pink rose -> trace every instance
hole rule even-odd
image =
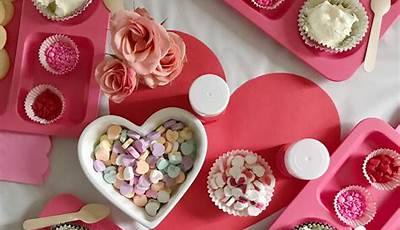
[[[132,94],[135,89],[137,84],[136,73],[135,71],[120,60],[116,58],[106,58],[96,67],[95,74],[96,79],[100,87],[104,94],[110,98],[113,102],[118,103],[122,102],[125,98]]]
[[[182,72],[183,66],[186,61],[186,47],[184,42],[182,38],[178,35],[174,33],[169,32],[170,47],[166,55],[161,59],[156,68],[152,73],[145,75],[141,75],[141,81],[147,85],[151,88],[154,88],[158,86],[163,86],[168,84],[171,82]]]
[[[112,37],[111,44],[117,56],[126,61],[126,63],[132,67],[139,74],[148,74],[155,70],[161,58],[165,56],[169,48],[169,41],[168,34],[164,27],[159,24],[152,19],[146,10],[142,9],[138,9],[135,11],[121,11],[113,15],[110,28]]]

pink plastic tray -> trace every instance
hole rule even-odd
[[[4,130],[17,131],[60,136],[77,136],[86,125],[98,115],[99,90],[93,76],[95,66],[104,56],[106,34],[109,15],[101,1],[96,0],[79,16],[69,21],[63,22],[53,22],[48,20],[37,11],[31,0],[14,0],[16,12],[12,22],[7,27],[9,36],[6,47],[15,65],[6,78],[0,82],[0,129]],[[40,64],[38,58],[38,51],[42,41],[47,37],[58,33],[70,36],[78,46],[80,51],[80,61],[76,69],[68,75],[56,77],[47,72]],[[27,94],[37,84],[50,84],[60,89],[66,100],[66,110],[62,118],[53,124],[44,126],[30,121],[24,110],[24,101]]]
[[[374,189],[363,176],[361,167],[364,159],[369,152],[379,148],[389,148],[400,152],[400,125],[396,130],[383,121],[375,118],[363,120],[359,125],[358,124],[336,151],[332,157],[330,166],[328,172],[320,179],[310,182],[299,194],[270,228],[274,230],[282,230],[291,229],[298,224],[305,221],[315,221],[322,220],[332,225],[341,230],[351,228],[342,224],[335,215],[333,208],[333,202],[335,194],[341,189],[349,185],[360,185],[365,187],[370,191],[377,203],[377,214],[373,220],[366,226],[367,229],[394,230],[400,230],[400,190],[396,189],[392,191],[382,191]]]
[[[352,50],[344,54],[327,54],[306,46],[299,34],[297,23],[298,14],[305,0],[286,0],[285,3],[275,10],[269,11],[259,10],[253,6],[251,0],[223,0],[229,5],[234,8],[268,34],[278,42],[289,50],[328,79],[334,81],[342,81],[349,78],[363,62],[366,50],[369,33],[367,35],[359,46]],[[400,14],[400,3],[396,0],[392,0],[392,7],[389,13],[384,16],[382,27],[382,35]],[[370,0],[360,0],[366,8],[371,22],[373,13],[370,8]]]

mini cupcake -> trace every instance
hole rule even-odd
[[[257,154],[246,150],[234,150],[223,155],[216,160],[210,170],[208,177],[208,192],[211,199],[218,208],[231,215],[238,216],[256,216],[265,210],[272,198],[276,181],[271,169],[267,162]]]
[[[281,5],[285,0],[252,0],[252,3],[258,8],[262,9],[271,10],[275,9]]]
[[[295,230],[336,230],[336,228],[327,224],[320,222],[306,222],[299,225],[292,229]]]
[[[41,124],[45,125],[53,123],[59,119],[62,115],[64,111],[65,103],[64,97],[60,91],[56,88],[50,85],[38,85],[29,92],[25,100],[25,104],[24,105],[26,114],[31,120]]]
[[[70,72],[75,69],[79,60],[79,51],[76,45],[73,40],[68,37],[64,35],[53,35],[44,40],[40,47],[39,52],[39,59],[42,66],[49,72],[56,75],[61,75],[66,74]]]
[[[92,0],[70,0],[66,1],[54,0],[32,0],[34,5],[40,13],[48,19],[54,21],[65,21],[73,18],[77,16],[83,12],[92,2]]]
[[[368,29],[368,17],[364,7],[358,0],[307,0],[300,11],[298,21],[300,34],[307,45],[311,46],[326,52],[337,53],[348,51],[356,47],[363,39]]]
[[[390,149],[378,149],[369,154],[365,159],[362,167],[364,176],[373,187],[380,190],[392,190],[400,185],[400,154]]]
[[[74,224],[70,224],[66,223],[64,224],[60,224],[52,227],[52,230],[89,230],[85,227]]]
[[[372,196],[368,190],[363,187],[352,185],[354,186],[349,186],[343,189],[335,196],[334,203],[334,207],[337,217],[345,224],[355,228],[356,227],[365,225],[369,223],[374,217],[376,213],[376,204]]]

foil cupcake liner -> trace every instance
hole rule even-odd
[[[317,41],[308,33],[309,29],[307,21],[307,12],[312,8],[320,4],[326,0],[309,0],[304,3],[299,13],[298,20],[298,27],[300,35],[304,41],[306,45],[317,49],[318,50],[330,53],[341,53],[349,51],[354,48],[358,46],[363,40],[368,30],[369,26],[369,21],[367,13],[362,3],[357,0],[328,0],[331,4],[338,5],[342,5],[344,8],[349,9],[354,12],[357,17],[359,21],[355,22],[353,26],[351,35],[344,39],[344,41],[338,46],[331,46]]]
[[[55,75],[63,75],[68,73],[74,70],[76,67],[79,61],[79,57],[80,53],[78,48],[76,44],[72,39],[65,35],[57,34],[56,34],[45,39],[42,43],[39,49],[38,55],[39,57],[39,61],[44,69],[49,72]],[[70,70],[62,72],[60,72],[51,68],[47,62],[46,57],[46,50],[53,44],[60,41],[64,42],[70,45],[75,51],[77,55],[77,59]]]
[[[256,6],[258,8],[268,10],[273,10],[277,9],[280,5],[282,5],[283,2],[285,2],[285,0],[276,0],[276,2],[272,5],[264,5],[257,2],[257,0],[251,0],[254,6]]]
[[[63,114],[65,110],[65,101],[64,97],[60,91],[56,88],[50,85],[48,85],[42,84],[37,86],[31,90],[28,94],[25,99],[24,106],[26,115],[33,121],[38,123],[40,124],[47,125],[56,122]],[[60,113],[56,118],[52,120],[48,120],[38,117],[34,112],[32,107],[35,101],[36,97],[40,95],[42,93],[47,89],[53,92],[54,93],[61,99],[62,103],[62,109]]]
[[[317,228],[323,230],[337,230],[336,228],[328,224],[322,222],[316,221],[311,221],[307,222],[300,224],[293,228],[293,230],[297,230],[312,229]]]
[[[363,163],[362,168],[363,174],[364,176],[373,187],[379,190],[383,190],[388,191],[392,190],[400,186],[400,173],[396,173],[398,174],[392,179],[392,181],[385,183],[381,183],[373,182],[371,177],[368,174],[366,169],[368,161],[376,156],[381,155],[386,155],[393,158],[395,160],[396,164],[396,165],[400,165],[400,154],[397,152],[393,150],[389,149],[378,149],[368,154]]]
[[[339,219],[341,221],[347,225],[352,227],[355,228],[359,226],[363,226],[367,224],[371,221],[372,221],[376,214],[377,209],[376,204],[370,192],[365,188],[361,186],[355,185],[351,185],[339,191],[336,195],[334,199],[334,204],[333,204],[336,215]],[[358,219],[353,220],[347,219],[340,214],[338,207],[338,200],[341,195],[347,191],[357,191],[363,194],[364,198],[365,196],[366,208],[362,217]]]
[[[249,216],[246,210],[239,211],[232,208],[228,206],[216,197],[209,183],[209,182],[214,174],[221,171],[220,166],[224,164],[224,162],[229,160],[229,157],[235,155],[243,153],[248,154],[255,154],[258,158],[258,162],[262,164],[265,168],[265,172],[268,173],[269,171],[269,177],[271,180],[271,185],[266,188],[267,192],[265,205],[260,213],[262,213],[268,206],[273,197],[274,189],[276,182],[276,180],[274,176],[271,168],[267,162],[259,155],[253,152],[246,150],[233,150],[223,154],[213,164],[209,172],[207,179],[207,187],[209,196],[213,202],[218,208],[224,212],[234,216],[239,216],[244,217]]]
[[[61,17],[56,15],[47,9],[47,7],[43,5],[37,0],[32,0],[33,3],[36,9],[45,17],[49,20],[54,21],[61,22],[69,20],[78,16],[83,12],[85,11],[87,7],[91,4],[93,0],[87,0],[78,8],[72,12],[68,15]]]

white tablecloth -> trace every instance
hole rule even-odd
[[[380,46],[376,71],[372,73],[365,73],[361,67],[350,80],[338,83],[328,81],[283,48],[243,17],[219,0],[142,0],[135,3],[147,8],[157,20],[161,21],[167,18],[166,27],[170,29],[180,30],[192,34],[207,44],[216,54],[224,67],[230,88],[234,91],[242,84],[253,77],[272,72],[289,72],[301,75],[317,83],[328,92],[333,99],[339,112],[342,126],[342,136],[346,135],[352,127],[365,117],[379,117],[396,126],[400,121],[400,24],[396,23],[386,34]],[[54,138],[54,146],[51,158],[52,173],[45,184],[39,187],[5,182],[0,182],[0,230],[15,230],[22,229],[21,223],[25,218],[35,217],[49,199],[59,193],[73,193],[88,202],[100,202],[109,203],[89,183],[80,168],[76,151],[77,139]],[[125,229],[134,229],[135,223],[117,209],[113,208],[113,216],[119,225]]]

